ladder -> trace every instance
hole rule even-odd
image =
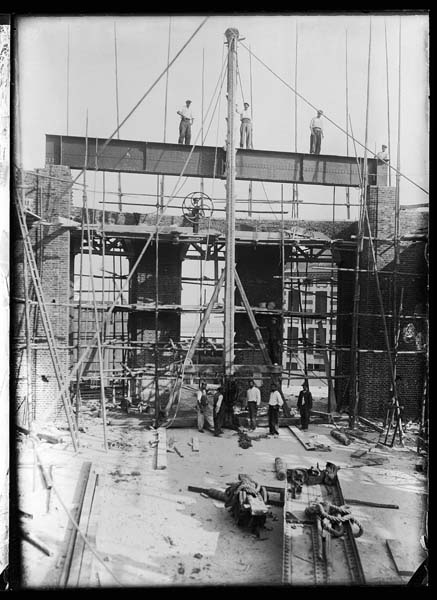
[[[77,424],[76,424],[68,393],[65,389],[65,383],[56,347],[56,342],[49,316],[47,311],[42,288],[41,281],[36,262],[25,217],[25,210],[22,201],[17,191],[15,205],[23,243],[25,258],[27,261],[38,304],[45,333],[57,381],[61,392],[61,396],[73,445],[74,451],[78,451],[79,441],[79,434]]]

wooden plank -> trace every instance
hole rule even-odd
[[[267,366],[272,366],[272,362],[269,355],[260,330],[246,294],[238,273],[234,268],[235,280],[251,324],[258,342],[260,348],[265,362]]]
[[[384,428],[371,421],[360,416],[358,418],[363,424],[368,426],[372,428],[381,433],[384,431]]]
[[[105,482],[105,478],[103,474],[97,474],[96,486],[95,491],[92,508],[92,513],[86,534],[88,542],[96,549],[98,527],[102,510],[102,500],[103,496],[102,492]],[[85,545],[83,555],[79,581],[81,587],[92,587],[95,582],[93,580],[93,575],[96,567],[95,562],[96,560],[94,555],[89,548]]]
[[[368,501],[357,499],[352,499],[348,498],[344,500],[346,504],[366,506],[379,508],[394,509],[399,509],[399,505],[393,504],[380,503]]]
[[[191,445],[193,453],[194,452],[199,452],[199,440],[198,436],[193,436]]]
[[[314,451],[316,448],[313,443],[306,440],[305,441],[304,436],[303,436],[301,431],[296,427],[289,424],[288,428],[295,436],[305,449],[305,450],[310,451]]]
[[[40,540],[32,534],[25,528],[21,526],[20,532],[22,539],[26,541],[35,547],[48,556],[52,556],[52,551]]]
[[[69,519],[61,555],[57,562],[60,566],[61,570],[59,576],[58,583],[58,587],[65,587],[67,581],[73,553],[77,534],[77,531]],[[84,497],[91,469],[92,463],[87,461],[82,464],[81,470],[78,479],[73,499],[73,507],[70,512],[77,523],[79,521]]]
[[[167,468],[167,445],[166,428],[158,428],[156,432],[158,443],[156,447],[156,460],[155,469],[160,470]]]
[[[359,458],[365,455],[368,451],[363,449],[359,449],[355,451],[351,454],[352,459],[353,458]]]
[[[397,571],[399,575],[408,576],[414,573],[420,561],[415,555],[415,554],[407,544],[395,539],[387,539],[386,543],[390,554],[396,567]]]
[[[82,533],[86,535],[89,524],[95,492],[97,480],[97,475],[95,471],[92,471],[89,478],[83,502],[80,518],[78,522],[79,527]],[[77,535],[75,545],[66,586],[69,587],[78,587],[85,545],[83,538],[78,533]]]

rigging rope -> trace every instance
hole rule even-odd
[[[261,59],[252,51],[251,54],[269,71],[287,87],[297,96],[316,111],[318,110],[315,106],[274,71]],[[376,156],[376,153],[371,150],[358,140],[356,139],[342,127],[324,113],[324,118],[349,137],[355,142],[370,153],[371,155]],[[388,164],[389,169],[392,169],[402,177],[411,183],[426,194],[429,195],[429,191],[428,191],[390,164]],[[248,47],[244,43],[240,42],[243,47],[248,51],[249,51]]]
[[[130,272],[125,279],[124,283],[115,299],[107,311],[105,319],[105,326],[110,320],[114,309],[117,303],[129,285],[138,265],[142,259],[153,238],[153,233],[151,233],[136,260]],[[199,128],[199,131],[183,166],[180,174],[174,186],[173,191],[164,207],[162,212],[156,224],[157,226],[164,217],[165,213],[173,198],[172,195],[176,190],[179,183],[182,178],[196,146],[199,137],[201,132]],[[67,378],[67,381],[60,391],[59,400],[66,391],[72,378],[81,366],[85,359],[91,346],[97,338],[96,332],[80,357],[72,368]],[[215,96],[212,96],[211,100],[206,112],[205,119],[207,118]]]
[[[108,137],[100,150],[96,155],[96,160],[101,156],[109,144],[121,128],[138,108],[175,62],[203,26],[209,17],[205,17],[202,22],[191,35],[167,66],[155,80],[122,121],[117,127],[113,133]],[[71,184],[72,186],[83,173],[83,168],[82,170],[73,181]]]

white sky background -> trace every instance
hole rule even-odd
[[[225,29],[236,26],[247,47],[294,88],[295,67],[296,23],[298,28],[297,91],[342,127],[346,127],[345,89],[346,29],[348,37],[349,108],[355,137],[364,143],[365,135],[369,26],[372,21],[372,40],[369,102],[368,147],[375,152],[388,140],[385,41],[384,26],[387,28],[390,94],[391,157],[393,166],[397,165],[398,73],[399,15],[293,15],[210,16],[200,31],[170,69],[168,83],[167,142],[177,142],[179,117],[176,113],[189,97],[195,117],[192,143],[200,129],[202,110],[202,55],[205,55],[204,110],[209,105],[224,59]],[[67,134],[67,62],[68,30],[70,38],[69,84],[69,135],[84,136],[88,110],[88,136],[109,137],[116,127],[114,28],[116,22],[117,37],[120,122],[124,118],[166,66],[170,16],[23,17],[18,20],[18,64],[22,165],[27,169],[44,167],[45,134]],[[401,105],[401,172],[428,190],[428,16],[402,14]],[[252,57],[254,148],[294,152],[295,95]],[[120,139],[164,141],[165,81],[164,76],[120,131]],[[311,219],[332,219],[332,187],[299,186],[300,217]],[[170,58],[174,56],[204,18],[198,15],[171,17]],[[309,152],[309,124],[315,111],[298,97],[297,102],[297,152]],[[205,145],[224,145],[226,132],[225,82]],[[346,155],[346,135],[325,120],[325,135],[322,145],[322,154]],[[156,176],[122,174],[122,192],[157,193]],[[400,204],[428,203],[428,195],[401,178]],[[250,103],[250,65],[248,52],[239,44],[238,59],[245,97]],[[224,182],[205,181],[205,192],[216,198],[225,198]],[[200,190],[200,180],[192,178],[186,181],[179,195]],[[268,197],[279,200],[281,192],[280,184],[264,184]],[[102,190],[102,174],[88,173],[88,184]],[[117,175],[106,174],[106,190],[117,190]],[[248,182],[237,182],[237,197],[247,199]],[[124,210],[154,213],[154,207],[126,206]],[[265,199],[261,183],[254,183],[254,198]],[[99,194],[89,193],[90,206],[101,207]],[[177,178],[167,177],[165,191],[170,194]],[[336,202],[344,202],[345,190],[337,187]],[[284,200],[291,199],[291,184],[284,187]],[[346,209],[336,208],[336,218],[346,218]],[[305,201],[326,203],[327,207],[305,205]],[[144,202],[142,197],[126,198],[125,201]],[[169,214],[181,214],[180,209],[169,209]],[[353,143],[349,141],[349,154],[354,155]],[[238,104],[242,106],[241,91],[238,87]],[[270,210],[270,206],[256,205],[258,209]],[[351,193],[351,202],[356,201],[356,193]],[[358,147],[358,155],[363,156],[364,150]]]

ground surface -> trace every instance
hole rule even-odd
[[[264,485],[281,486],[274,471],[274,458],[279,455],[289,466],[324,466],[328,460],[340,466],[339,476],[344,497],[399,505],[399,510],[353,506],[353,512],[364,526],[364,534],[357,542],[367,584],[407,583],[409,577],[399,576],[386,545],[386,539],[399,539],[414,568],[421,563],[419,539],[423,532],[427,490],[426,476],[414,470],[419,458],[414,450],[414,437],[410,447],[392,449],[374,448],[379,434],[369,431],[361,432],[367,439],[354,441],[350,446],[343,446],[330,437],[331,425],[312,424],[306,436],[312,441],[330,445],[331,452],[306,451],[288,428],[281,428],[279,439],[263,437],[246,450],[239,447],[237,433],[228,429],[220,438],[191,429],[167,429],[167,446],[175,444],[182,455],[167,452],[167,469],[154,469],[155,450],[151,445],[154,435],[141,414],[126,415],[118,411],[109,411],[108,441],[111,449],[103,451],[101,419],[89,415],[84,417],[80,452],[74,454],[69,443],[54,445],[42,442],[38,448],[45,465],[54,465],[54,483],[64,501],[70,508],[81,465],[86,459],[105,476],[99,488],[101,504],[96,543],[97,550],[103,561],[93,563],[92,585],[112,586],[117,585],[110,572],[125,586],[194,585],[280,585],[282,576],[282,507],[271,506],[266,526],[258,537],[237,526],[221,502],[186,490],[189,485],[224,489],[228,483],[236,481],[239,473],[247,473]],[[65,512],[53,493],[49,513],[46,508],[46,494],[38,475],[34,476],[32,444],[24,442],[20,447],[20,468],[21,509],[34,515],[26,522],[32,532],[52,550],[50,558],[27,543],[23,544],[24,584],[31,587],[56,586],[60,564],[59,558],[68,522]],[[385,457],[384,465],[363,466],[363,460],[350,457],[356,449],[369,449],[371,456]],[[195,453],[189,445],[194,434],[199,437],[200,451]],[[266,428],[258,428],[256,434],[267,434]]]

